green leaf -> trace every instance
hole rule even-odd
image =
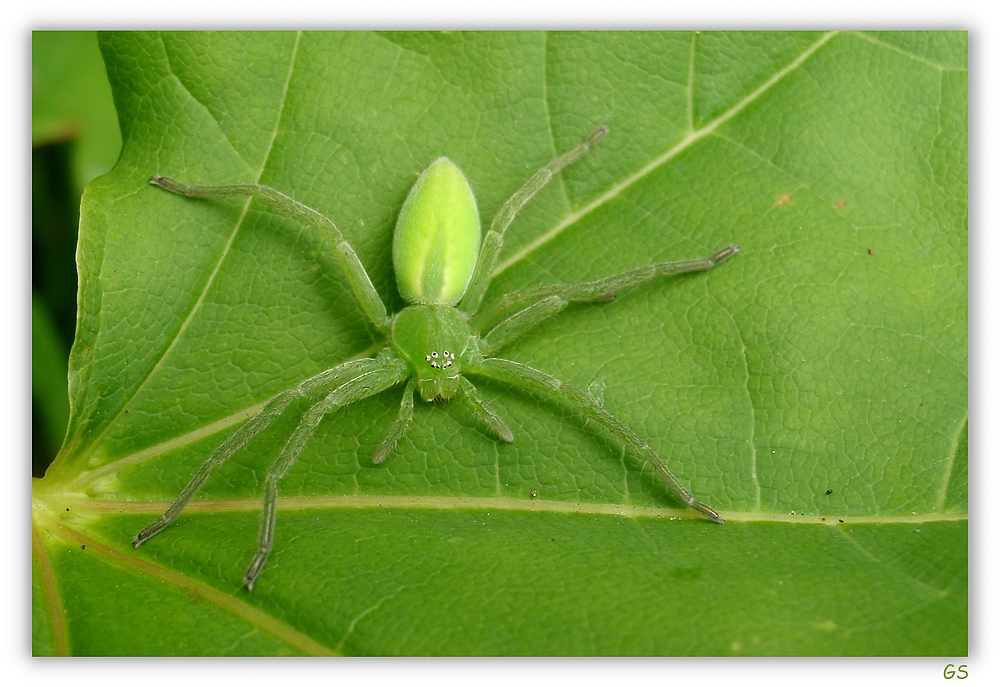
[[[84,194],[79,252],[80,322],[71,360],[71,417],[66,447],[34,492],[36,652],[84,654],[571,654],[964,655],[967,651],[967,38],[965,33],[800,33],[120,34],[101,38],[126,143],[119,164]],[[567,406],[484,383],[480,389],[518,437],[511,446],[487,438],[462,404],[418,404],[412,429],[385,465],[368,462],[399,409],[397,390],[329,416],[282,483],[275,549],[252,594],[238,588],[255,543],[263,476],[304,408],[297,407],[215,473],[177,523],[135,552],[130,538],[173,499],[211,450],[270,396],[350,356],[369,355],[380,340],[359,309],[329,247],[310,230],[255,201],[192,201],[147,185],[154,173],[196,183],[266,183],[329,216],[353,245],[392,312],[402,307],[391,272],[391,227],[418,172],[444,154],[467,174],[485,222],[531,173],[602,123],[612,131],[598,148],[551,183],[514,223],[488,299],[511,289],[593,278],[653,261],[699,257],[736,242],[742,254],[711,272],[658,280],[620,293],[613,303],[574,305],[503,353],[586,389],[603,390],[603,405],[646,439],[696,495],[727,517],[720,527],[679,508],[635,457]]]

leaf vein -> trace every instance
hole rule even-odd
[[[905,56],[913,60],[935,68],[941,71],[945,71],[968,72],[967,68],[955,67],[939,64],[926,58],[884,41],[864,32],[854,31],[851,34],[885,49],[893,51]]]
[[[187,86],[174,70],[170,59],[170,55],[162,38],[162,34],[158,34],[161,46],[167,66],[170,75],[174,80],[193,102],[198,103],[213,122],[215,122],[216,128],[220,136],[228,145],[230,149],[243,164],[250,170],[251,166],[227,135],[221,121],[215,115],[210,107],[199,99]]]
[[[689,510],[660,506],[633,506],[604,502],[581,502],[466,496],[321,495],[317,496],[288,496],[279,498],[278,511],[353,509],[390,509],[543,512],[614,516],[618,517],[683,519],[703,523],[703,518]],[[726,521],[751,523],[756,522],[776,522],[799,525],[839,526],[839,520],[849,520],[849,524],[919,524],[935,522],[960,522],[968,520],[968,514],[927,513],[919,515],[902,515],[838,516],[832,513],[803,515],[757,511],[724,511]],[[121,501],[95,498],[81,494],[60,493],[58,499],[80,513],[161,514],[170,503],[163,501]],[[185,513],[260,512],[260,498],[226,498],[222,499],[195,499],[185,509]]]
[[[796,70],[839,32],[833,31],[825,34],[795,59],[735,105],[702,128],[689,133],[673,146],[630,176],[612,187],[582,208],[567,215],[553,227],[497,266],[493,274],[494,278],[552,241],[585,216],[590,214],[621,195],[625,191],[663,166],[703,138],[711,134],[758,99],[786,76]]]
[[[189,576],[166,568],[98,541],[60,522],[55,522],[51,528],[70,540],[86,545],[88,551],[104,557],[109,564],[146,575],[151,575],[246,621],[253,626],[264,630],[287,644],[308,655],[336,655],[330,649],[271,615],[247,603],[234,595],[225,593]]]
[[[932,591],[935,597],[940,596],[947,592],[947,588],[941,589],[927,583],[911,575],[904,570],[875,556],[872,552],[851,535],[845,528],[840,527],[836,528],[841,535],[860,550],[872,561],[902,576],[911,581],[921,588]]]
[[[968,411],[967,411],[959,424],[957,429],[953,434],[950,442],[947,460],[935,504],[935,512],[941,512],[944,506],[951,477],[958,449],[959,439],[968,422]]]
[[[142,391],[162,366],[164,362],[182,339],[211,290],[239,233],[254,198],[250,197],[246,200],[230,234],[195,301],[169,343],[155,363],[149,369],[145,376],[132,393],[122,404],[117,413],[105,426],[99,436],[95,439],[86,453],[88,455],[100,445],[123,415],[128,406]],[[272,137],[254,181],[258,183],[271,151],[287,97],[288,88],[297,54],[300,33],[298,31],[289,64],[289,69]]]
[[[33,554],[40,574],[46,606],[46,611],[52,625],[54,651],[57,656],[69,656],[68,635],[64,610],[58,590],[55,572],[53,568],[40,533],[33,521],[31,534]]]

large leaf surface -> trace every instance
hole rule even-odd
[[[226,34],[109,35],[101,40],[126,142],[116,169],[90,186],[82,203],[80,320],[70,369],[72,413],[66,446],[46,477],[35,484],[35,652],[89,654],[964,654],[967,650],[967,315],[966,36],[960,33],[868,34],[357,34]],[[712,272],[660,280],[622,292],[614,302],[573,306],[503,353],[603,396],[604,406],[642,435],[691,489],[728,519],[719,527],[678,508],[638,459],[567,406],[484,383],[481,390],[518,436],[511,446],[489,439],[462,405],[418,405],[412,430],[386,465],[368,461],[398,410],[398,389],[329,416],[283,483],[275,551],[252,594],[238,588],[255,542],[263,475],[304,408],[299,406],[217,472],[178,522],[136,552],[130,538],[177,494],[208,453],[268,397],[329,366],[372,350],[380,339],[356,305],[329,247],[309,230],[254,201],[188,201],[147,185],[154,173],[202,183],[265,182],[332,218],[355,247],[391,311],[402,307],[391,272],[390,232],[416,173],[444,153],[470,177],[485,222],[530,173],[601,124],[612,127],[603,144],[547,187],[514,224],[490,295],[546,283],[580,281],[653,261],[698,257],[735,242],[743,253]]]

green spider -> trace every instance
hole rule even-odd
[[[575,147],[537,171],[501,208],[482,242],[478,211],[473,193],[461,169],[445,157],[437,159],[421,174],[402,207],[393,236],[393,263],[399,291],[409,305],[390,317],[363,266],[336,226],[321,214],[264,185],[191,185],[156,175],[149,183],[188,198],[256,197],[309,224],[330,239],[363,312],[388,341],[376,356],[338,364],[269,399],[262,409],[212,452],[164,514],[137,534],[132,545],[137,548],[173,522],[217,467],[275,421],[295,398],[306,397],[320,399],[307,410],[267,473],[257,550],[242,582],[251,591],[273,546],[278,485],[327,413],[405,383],[399,414],[371,460],[381,464],[395,448],[412,420],[415,390],[425,402],[448,401],[461,393],[478,419],[500,440],[513,443],[514,434],[484,401],[466,375],[495,380],[529,392],[538,392],[572,404],[645,459],[677,500],[715,523],[725,522],[715,510],[697,500],[642,438],[603,408],[593,396],[546,373],[494,354],[575,301],[608,301],[616,291],[660,276],[707,270],[738,253],[735,244],[702,259],[651,264],[592,281],[575,284],[545,286],[506,294],[481,308],[503,241],[503,234],[521,208],[563,168],[581,159],[608,133],[608,126],[601,126]]]

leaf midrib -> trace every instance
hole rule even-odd
[[[460,510],[561,513],[656,519],[688,519],[701,522],[702,518],[688,509],[653,506],[632,506],[616,503],[579,502],[497,497],[361,495],[282,496],[278,501],[278,511],[369,509]],[[930,512],[916,515],[877,515],[853,516],[835,511],[797,514],[754,511],[723,511],[726,522],[774,522],[799,525],[915,524],[969,520],[967,514]],[[106,515],[110,513],[125,515],[159,515],[170,505],[170,501],[126,501],[88,497],[74,492],[51,492],[41,497],[63,508],[69,506],[76,515]],[[185,506],[185,513],[257,512],[261,507],[261,498],[198,499]]]

